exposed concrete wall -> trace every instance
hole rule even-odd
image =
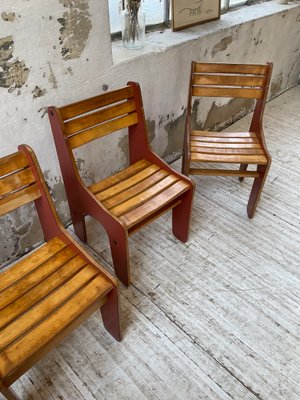
[[[210,61],[246,62],[261,63],[270,60],[274,62],[274,71],[270,95],[274,96],[298,82],[300,69],[299,45],[300,41],[300,6],[293,5],[283,6],[270,2],[225,14],[221,20],[180,32],[153,33],[148,37],[146,46],[142,51],[128,52],[115,43],[112,52],[108,22],[108,9],[106,0],[49,0],[46,8],[43,2],[19,0],[2,0],[0,14],[0,112],[1,140],[0,157],[15,151],[19,143],[28,143],[36,151],[60,216],[65,224],[69,219],[69,212],[46,111],[48,105],[60,105],[122,86],[130,79],[140,82],[142,90],[151,143],[155,151],[165,157],[181,149],[190,63],[194,59]],[[103,139],[100,146],[89,145],[77,152],[77,161],[85,181],[92,182],[107,175],[125,165],[127,161],[127,139],[121,131],[117,135]],[[15,212],[12,216],[1,218],[0,237],[5,246],[1,248],[1,259],[7,262],[37,242],[39,230],[35,221],[30,221],[29,208]],[[194,105],[194,119],[199,127],[212,127],[219,124],[227,124],[240,115],[238,102],[205,102]],[[249,111],[253,103],[245,102],[242,113]]]

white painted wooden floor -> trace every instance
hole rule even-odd
[[[299,247],[300,173],[300,85],[268,104],[265,115],[265,128],[268,146],[273,157],[272,167],[254,220],[247,220],[246,209],[251,180],[241,183],[235,178],[196,178],[197,187],[189,242],[183,245],[172,236],[170,214],[161,218],[130,238],[132,284],[128,289],[121,285],[121,306],[123,318],[124,338],[121,343],[116,343],[104,329],[99,314],[93,316],[50,354],[12,386],[23,399],[117,399],[141,400],[146,399],[225,399],[249,400],[254,399],[300,400],[300,251]],[[106,237],[98,224],[89,220],[89,244],[110,264],[111,260]],[[236,123],[236,130],[247,126],[249,116]],[[181,168],[178,161],[173,167]]]

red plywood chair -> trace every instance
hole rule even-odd
[[[240,64],[225,64],[192,62],[190,80],[185,131],[182,171],[185,175],[198,175],[237,176],[241,181],[246,177],[252,177],[254,181],[247,207],[248,217],[253,218],[271,163],[271,158],[267,149],[264,137],[262,122],[272,69],[272,64],[268,63],[264,65]],[[243,132],[212,132],[195,130],[191,123],[191,114],[193,101],[200,97],[246,98],[255,100],[255,108],[249,131]],[[256,171],[247,171],[249,163],[256,165]],[[231,165],[231,168],[220,168],[221,164]],[[239,164],[240,168],[232,168],[235,164]],[[207,165],[207,163],[216,165],[213,167]]]
[[[189,223],[194,189],[191,180],[173,170],[150,149],[148,139],[140,89],[137,83],[130,82],[126,87],[75,103],[58,108],[50,107],[48,111],[52,129],[70,208],[72,219],[76,234],[82,241],[86,241],[86,229],[84,219],[86,215],[92,216],[104,226],[109,238],[114,267],[117,276],[127,286],[130,281],[128,247],[128,236],[172,208],[173,216],[173,234],[184,243],[188,237]],[[114,175],[87,187],[81,179],[73,152],[77,148],[91,141],[98,139],[94,146],[100,146],[99,138],[124,128],[128,128],[130,166]]]
[[[121,340],[118,297],[118,283],[76,243],[63,227],[59,220],[33,151],[27,145],[21,145],[16,153],[0,159],[0,217],[30,202],[34,202],[46,241],[42,246],[24,257],[0,274],[0,391],[8,400],[17,398],[9,386],[96,310],[100,309],[105,327],[115,339]]]

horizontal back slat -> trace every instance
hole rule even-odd
[[[26,187],[25,188],[11,194],[0,199],[0,216],[1,216],[9,212],[30,202],[35,200],[41,196],[38,186],[35,182],[34,184]]]
[[[137,123],[138,121],[138,116],[136,112],[129,114],[120,118],[115,119],[97,126],[90,129],[74,135],[74,136],[70,137],[69,142],[72,149],[76,148],[85,144],[91,141],[104,136],[112,132],[128,127]]]
[[[7,195],[11,192],[12,192],[30,184],[36,181],[35,180],[35,179],[32,172],[30,168],[26,168],[26,169],[21,170],[6,176],[2,179],[0,181],[0,197]]]
[[[104,107],[115,102],[121,101],[125,99],[133,98],[133,88],[130,86],[124,88],[117,90],[91,98],[81,101],[59,108],[59,111],[63,121],[73,118],[77,116],[94,110],[98,108]]]
[[[19,170],[28,166],[28,161],[24,153],[19,151],[20,152],[17,152],[7,156],[0,159],[0,177],[11,173],[15,171]]]
[[[101,123],[131,112],[135,111],[136,108],[134,99],[130,99],[130,100],[105,108],[95,112],[69,121],[65,123],[65,131],[67,135],[70,135],[85,129],[90,128]]]
[[[242,86],[255,87],[263,87],[266,81],[266,77],[262,76],[238,75],[213,75],[197,74],[193,74],[193,85],[205,85],[228,86],[239,86],[244,87]]]
[[[196,86],[192,88],[192,96],[215,97],[239,98],[246,98],[259,99],[263,97],[264,91],[263,89],[231,88],[222,88],[224,87],[219,88],[215,87],[200,86]]]
[[[205,72],[206,73],[228,73],[237,74],[235,73],[242,74],[254,74],[263,75],[267,74],[269,67],[268,65],[263,65],[249,64],[245,65],[241,64],[213,63],[195,63],[195,67],[194,72],[199,73]]]

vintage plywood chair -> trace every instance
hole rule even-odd
[[[264,65],[232,64],[223,64],[192,62],[185,131],[184,148],[182,171],[185,175],[213,175],[236,176],[241,180],[245,177],[255,178],[251,192],[247,209],[248,217],[253,218],[271,162],[271,158],[266,147],[262,124],[263,115],[272,69],[271,62]],[[191,118],[192,102],[198,97],[250,98],[256,101],[254,112],[249,131],[245,132],[213,132],[194,130],[191,124]],[[203,163],[230,164],[240,164],[239,169],[228,169],[205,167]],[[255,171],[247,171],[248,164],[254,164],[258,166]]]
[[[96,310],[100,308],[105,327],[117,340],[121,339],[119,317],[117,281],[92,259],[69,235],[60,223],[33,152],[28,146],[22,145],[16,153],[0,159],[0,217],[21,206],[34,201],[44,234],[46,243],[0,274],[0,392],[8,399],[16,399],[15,393],[8,387],[61,340]]]
[[[126,285],[130,283],[128,249],[128,236],[168,210],[173,209],[173,234],[184,243],[188,237],[189,222],[193,195],[193,185],[189,179],[174,171],[156,155],[151,151],[148,141],[140,89],[137,83],[130,82],[126,87],[101,95],[59,108],[50,107],[48,111],[70,208],[72,218],[76,233],[81,240],[86,241],[85,215],[90,215],[96,219],[104,226],[109,238],[115,272],[119,279]],[[130,166],[118,173],[88,187],[84,185],[79,173],[73,153],[73,150],[89,142],[121,129],[128,128],[129,138],[129,150]]]

